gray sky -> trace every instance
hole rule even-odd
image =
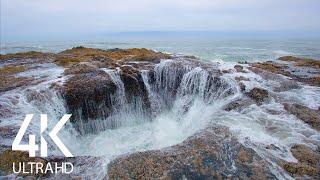
[[[16,39],[28,37],[47,36],[62,36],[110,32],[129,31],[242,31],[277,31],[320,32],[320,0],[1,0],[1,39]]]

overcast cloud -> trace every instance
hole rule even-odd
[[[128,31],[307,31],[320,31],[320,25],[319,21],[320,13],[320,0],[1,0],[1,34],[2,38],[13,37],[22,37],[39,35],[50,36],[66,35],[71,34],[94,33]]]

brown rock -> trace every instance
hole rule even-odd
[[[249,106],[254,103],[252,100],[248,99],[238,99],[234,101],[233,101],[226,105],[226,107],[224,108],[226,111],[237,110],[242,110],[244,108]]]
[[[243,68],[243,66],[239,65],[235,65],[234,68],[235,68],[237,72],[245,72]]]
[[[244,83],[241,82],[239,83],[240,89],[243,93],[246,89],[246,85],[245,87]]]
[[[106,50],[90,48],[86,48],[81,46],[78,47],[75,47],[71,49],[66,50],[59,53],[55,61],[56,64],[67,67],[73,64],[76,64],[81,62],[104,61],[140,61],[157,62],[161,59],[168,59],[172,56],[163,53],[157,52],[143,48],[121,49],[114,49]]]
[[[16,60],[31,59],[45,59],[54,55],[51,53],[45,53],[33,51],[28,51],[30,52],[23,52],[10,54],[6,54],[4,55],[0,54],[0,61],[12,60],[12,59]]]
[[[23,77],[5,76],[0,76],[0,92],[3,92],[8,91],[14,89],[18,87],[26,86],[30,84],[34,79],[35,78]]]
[[[73,76],[65,83],[61,89],[63,95],[65,99],[68,110],[68,112],[73,114],[71,121],[74,122],[82,120],[86,121],[90,119],[103,118],[108,116],[112,112],[111,105],[113,101],[111,96],[115,93],[116,89],[116,85],[112,81],[109,75],[103,71],[94,72],[83,74],[78,74]]]
[[[248,98],[249,97],[253,100],[258,104],[260,104],[265,101],[269,98],[269,94],[267,90],[259,88],[253,88],[252,90],[247,93]]]
[[[94,66],[89,64],[75,64],[69,67],[70,68],[65,69],[64,74],[66,75],[77,74],[81,74],[93,72],[98,70],[97,67]]]
[[[2,171],[6,174],[10,174],[14,172],[12,170],[13,162],[17,163],[22,162],[28,163],[26,162],[40,162],[44,164],[44,166],[46,165],[47,161],[41,158],[35,157],[34,158],[30,157],[29,156],[28,152],[20,151],[5,150],[5,151],[0,154],[0,171]],[[31,176],[29,175],[36,176],[45,176],[45,174],[37,173],[39,174],[30,174],[22,173],[18,175],[25,176]],[[28,166],[26,166],[26,168],[31,168]],[[28,169],[26,170],[30,172],[30,169]],[[35,172],[35,171],[36,170],[32,171]]]
[[[222,70],[222,73],[232,73],[232,70],[230,69],[226,70]]]
[[[249,78],[244,77],[242,76],[238,76],[240,77],[235,77],[235,80],[238,81],[250,81]]]
[[[295,81],[291,80],[284,80],[286,81],[281,81],[280,86],[275,88],[274,87],[274,91],[280,92],[285,91],[291,90],[294,89],[298,89],[302,87]]]
[[[279,60],[286,61],[290,61],[295,62],[295,66],[302,66],[311,67],[315,68],[320,69],[320,60],[316,60],[307,58],[302,58],[290,56],[282,56],[284,57],[280,57]]]
[[[309,165],[313,166],[317,166],[320,162],[320,152],[317,152],[313,150],[307,146],[299,144],[295,145],[291,148],[291,151],[294,157],[299,160],[299,162]]]
[[[291,73],[285,70],[289,67],[286,65],[277,63],[270,61],[266,61],[268,62],[262,62],[254,63],[253,62],[252,67],[248,68],[254,72],[256,71],[255,68],[261,69],[265,71],[268,71],[273,73],[280,74],[291,77]]]
[[[15,88],[27,85],[34,80],[34,78],[28,77],[17,77],[16,75],[21,72],[23,72],[27,70],[27,67],[23,65],[4,65],[4,66],[0,68],[0,92],[2,92],[14,89]]]
[[[287,111],[311,126],[319,131],[320,129],[320,111],[318,110],[311,109],[305,106],[297,104],[292,104],[284,103],[284,109],[287,110]]]
[[[298,163],[288,162],[284,162],[280,163],[284,169],[296,178],[306,177],[304,176],[310,177],[314,179],[319,179],[320,177],[320,155],[319,151],[315,151],[304,145],[301,145],[297,144],[299,145],[295,145],[291,148],[291,152],[293,155],[298,161]]]
[[[258,74],[262,74],[261,70],[262,71],[265,71],[290,77],[292,80],[297,81],[308,84],[314,86],[320,86],[320,77],[317,73],[319,70],[316,71],[311,69],[314,68],[319,69],[317,63],[320,62],[320,61],[314,60],[315,62],[307,60],[307,62],[303,63],[299,61],[298,60],[299,64],[291,65],[282,64],[271,61],[254,63],[250,65],[253,65],[249,69],[254,72]],[[297,73],[295,72],[304,72],[302,73]],[[269,79],[273,79],[270,76]],[[303,66],[305,67],[300,67]],[[308,68],[310,69],[305,69]],[[314,73],[309,73],[312,72]]]
[[[108,166],[108,174],[110,179],[179,179],[183,178],[192,179],[207,179],[216,178],[220,179],[229,178],[237,178],[244,179],[251,178],[266,179],[275,177],[270,171],[268,167],[267,162],[262,159],[251,149],[245,147],[239,143],[237,141],[230,133],[226,127],[211,127],[189,138],[182,143],[162,150],[157,150],[135,153],[114,159]]]

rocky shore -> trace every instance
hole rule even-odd
[[[315,107],[282,94],[306,87],[311,88],[318,88],[320,84],[320,61],[316,60],[289,56],[281,57],[277,60],[253,63],[239,62],[233,68],[221,66],[217,63],[205,62],[193,57],[162,53],[142,48],[105,50],[80,47],[76,47],[56,54],[52,53],[30,52],[0,55],[0,96],[7,101],[0,102],[0,140],[13,139],[19,127],[5,124],[5,120],[16,117],[15,105],[19,103],[19,97],[4,96],[9,92],[15,90],[26,90],[26,101],[36,104],[52,98],[50,94],[32,89],[33,86],[38,85],[44,82],[49,82],[49,88],[61,96],[67,113],[73,114],[71,122],[80,135],[96,134],[107,129],[115,129],[128,122],[118,122],[119,112],[138,113],[151,119],[162,111],[174,107],[172,99],[196,95],[209,105],[213,104],[218,100],[240,94],[226,103],[221,110],[227,113],[246,114],[249,108],[264,108],[266,116],[290,117],[298,122],[293,126],[303,126],[314,134],[301,133],[302,144],[290,143],[289,151],[278,145],[271,143],[267,145],[254,144],[248,141],[244,141],[226,124],[213,122],[207,127],[197,132],[178,144],[163,149],[134,152],[116,157],[109,163],[106,172],[108,178],[113,179],[208,179],[212,178],[223,179],[228,178],[251,179],[276,179],[280,177],[288,178],[315,179],[320,179],[320,140],[311,138],[320,134],[320,107]],[[0,144],[0,176],[5,176],[12,173],[9,165],[13,162],[29,160],[27,154],[23,152],[13,152],[7,144]],[[78,164],[98,162],[102,157],[90,157],[78,156],[72,159]],[[265,123],[265,131],[276,134],[277,125]],[[62,69],[62,74],[52,78],[49,71],[53,68]],[[187,99],[181,111],[188,112],[190,108],[191,100]],[[45,69],[49,74],[30,75],[29,72],[36,72],[40,69]],[[277,155],[282,153],[286,155],[291,154],[294,162]],[[278,103],[279,107],[271,108],[265,104]],[[53,157],[46,159],[37,158],[36,161],[52,161]],[[54,178],[54,176],[42,174],[37,176],[48,178]],[[70,175],[70,177],[81,177],[81,172]],[[261,122],[266,120],[262,118],[256,118]],[[181,83],[185,83],[183,89]],[[140,111],[132,112],[132,109]],[[284,134],[280,137],[285,139]]]

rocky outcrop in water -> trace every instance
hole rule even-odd
[[[249,97],[254,100],[257,104],[260,104],[268,99],[269,95],[267,90],[259,88],[254,88],[248,92],[247,95]]]
[[[252,178],[264,179],[275,178],[268,168],[268,163],[260,158],[253,150],[245,147],[239,143],[233,135],[231,135],[227,128],[218,126],[214,127],[208,128],[199,133],[194,135],[186,140],[182,143],[171,147],[160,150],[149,151],[136,153],[117,158],[109,164],[108,169],[109,178],[114,179],[137,179],[141,178],[146,179],[181,179],[185,178],[190,179],[200,179],[213,178],[222,179],[230,177],[243,179]]]
[[[228,82],[220,78],[220,74],[219,70],[206,63],[187,57],[180,58],[144,49],[132,49],[124,50],[116,49],[107,51],[80,47],[60,52],[54,62],[65,67],[64,74],[70,76],[63,85],[57,87],[63,95],[69,112],[73,114],[72,120],[81,133],[85,133],[98,132],[108,128],[116,128],[122,124],[118,120],[117,112],[128,113],[142,113],[147,117],[154,115],[165,108],[170,108],[176,96],[186,96],[199,94],[200,98],[208,102],[216,98],[228,96],[234,93],[234,89],[230,86]],[[167,61],[159,61],[165,57]]]
[[[292,78],[293,80],[315,86],[320,86],[320,75],[319,77],[320,71],[319,60],[308,59],[306,58],[300,58],[289,56],[284,56],[286,57],[281,57],[278,59],[282,61],[271,61],[252,63],[250,69],[254,72],[260,73],[259,72],[259,70],[267,71],[270,72],[283,75]]]
[[[289,162],[285,162],[281,163],[285,170],[287,171],[296,178],[306,178],[319,179],[320,177],[320,173],[319,169],[320,163],[320,154],[319,149],[315,151],[304,145],[300,145],[298,144],[299,145],[295,145],[291,148],[291,152],[293,155],[298,161],[297,163]]]
[[[194,111],[191,106],[194,102],[201,101],[205,106],[209,106],[221,103],[222,107],[217,114],[213,113],[207,116],[210,128],[201,129],[183,142],[167,148],[123,155],[113,160],[108,168],[108,174],[110,178],[186,178],[190,179],[199,178],[254,178],[258,179],[273,178],[279,175],[270,170],[273,165],[255,149],[265,145],[257,144],[248,147],[226,128],[212,123],[216,121],[221,123],[221,119],[214,117],[226,112],[240,117],[247,121],[231,121],[237,128],[243,124],[247,131],[250,124],[255,121],[259,123],[256,127],[263,133],[268,132],[267,136],[275,136],[279,139],[291,138],[290,133],[300,133],[307,142],[315,145],[318,141],[309,137],[316,137],[314,130],[304,129],[296,132],[296,125],[289,133],[277,130],[282,128],[279,121],[274,123],[267,120],[269,115],[273,118],[278,115],[285,119],[291,114],[296,124],[305,122],[315,129],[319,131],[319,111],[281,97],[277,93],[300,89],[304,84],[318,86],[319,65],[318,61],[307,59],[291,57],[284,57],[277,61],[270,61],[257,63],[236,65],[231,69],[220,71],[219,64],[200,61],[194,57],[170,55],[145,49],[117,49],[105,50],[80,47],[76,47],[56,54],[32,52],[4,55],[0,55],[0,95],[12,91],[23,91],[22,96],[1,96],[0,109],[0,123],[9,118],[15,117],[15,107],[19,102],[28,103],[39,112],[45,112],[50,109],[59,116],[63,113],[72,113],[72,124],[81,135],[85,136],[89,133],[98,133],[107,129],[114,129],[124,126],[130,126],[130,121],[134,117],[142,117],[148,121],[153,121],[155,116],[162,112],[167,112],[174,107],[179,117]],[[292,147],[291,152],[298,162],[287,162],[273,155],[282,151],[281,157],[287,156],[288,152],[275,145],[264,149],[276,152],[270,155],[275,159],[274,163],[282,167],[280,172],[284,174],[285,169],[291,177],[311,177],[316,179],[319,177],[318,160],[319,152],[307,146],[297,145]],[[100,157],[77,157],[72,160],[81,172],[89,173],[85,169],[94,165],[103,166]],[[13,139],[19,127],[10,124],[0,127],[0,139]],[[3,162],[11,162],[16,159],[24,159],[25,153],[16,155],[7,150],[10,146],[1,146],[0,158],[4,158]],[[46,82],[52,83],[44,90],[39,90],[31,87]],[[264,105],[268,106],[275,101],[281,105],[277,107],[264,109]],[[52,93],[58,93],[54,98],[60,98],[58,104],[52,103]],[[6,174],[10,173],[7,166],[2,163],[0,168]],[[62,73],[57,76],[51,76],[57,71],[49,71],[54,68]],[[198,118],[192,118],[191,123],[198,124]],[[254,113],[249,112],[256,109],[263,111]],[[37,74],[39,69],[47,73]],[[93,172],[90,177],[98,177]],[[129,119],[129,121],[120,122],[124,119]],[[67,177],[73,177],[80,174],[75,174]],[[263,113],[262,117],[255,114]],[[210,111],[217,111],[213,107]],[[130,118],[121,118],[126,115]],[[246,137],[246,142],[251,140]],[[289,121],[288,127],[292,127]],[[262,86],[257,87],[257,83]]]
[[[284,109],[288,111],[290,113],[296,116],[303,121],[319,131],[320,131],[320,110],[318,109],[319,110],[312,109],[302,105],[296,104],[289,104],[285,103],[284,105]]]

